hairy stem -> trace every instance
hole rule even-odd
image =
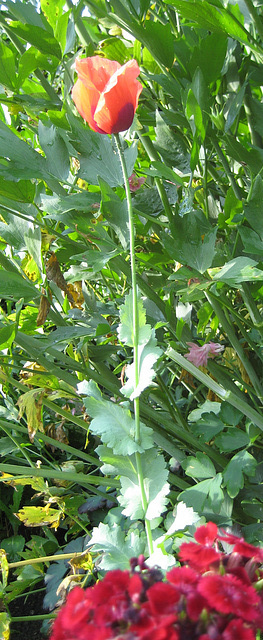
[[[130,252],[131,279],[132,289],[133,311],[133,354],[135,374],[135,389],[139,383],[139,323],[138,300],[138,293],[135,254],[135,236],[133,212],[132,205],[132,201],[129,183],[129,178],[119,134],[115,134],[115,139],[121,164],[123,175],[126,194],[129,222]],[[147,500],[144,483],[141,455],[136,451],[136,462],[143,509],[145,514],[147,510]],[[134,402],[135,432],[135,440],[139,445],[141,440],[140,433],[140,414],[139,397],[135,397]],[[145,517],[145,524],[149,550],[150,554],[153,553],[153,546],[150,522]]]

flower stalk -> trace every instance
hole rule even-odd
[[[135,237],[133,211],[131,193],[128,173],[119,134],[115,134],[115,139],[121,164],[127,201],[128,216],[129,222],[130,260],[132,292],[133,310],[133,354],[135,374],[135,388],[139,385],[139,324],[138,293],[135,254]],[[137,451],[135,454],[136,458],[137,470],[142,502],[144,513],[146,513],[148,504],[145,490],[142,466],[141,456]],[[140,416],[139,397],[135,397],[134,401],[135,435],[135,440],[139,445],[141,440],[140,433]],[[153,546],[150,521],[145,518],[145,525],[149,550],[149,554],[153,553]]]

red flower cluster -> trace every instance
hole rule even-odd
[[[147,568],[143,557],[131,560],[131,571],[111,570],[101,582],[86,590],[76,587],[70,592],[66,604],[60,611],[53,626],[51,640],[107,640],[111,638],[121,640],[255,640],[257,630],[263,630],[263,571],[260,567],[263,560],[263,550],[247,543],[243,540],[231,534],[220,535],[217,526],[210,522],[197,530],[195,536],[196,542],[182,543],[179,553],[179,559],[185,564],[168,571],[165,578],[160,570]],[[234,546],[232,552],[226,555],[219,547],[221,540]]]

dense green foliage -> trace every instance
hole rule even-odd
[[[74,6],[70,0],[27,0],[3,0],[0,15],[0,369],[1,394],[0,409],[1,501],[2,593],[6,609],[0,615],[0,629],[7,640],[9,625],[8,605],[17,596],[42,581],[46,573],[45,607],[53,609],[59,597],[55,592],[63,579],[65,589],[73,581],[92,582],[95,570],[129,566],[129,557],[149,553],[144,524],[145,518],[153,537],[152,561],[168,567],[183,536],[193,532],[197,523],[211,520],[222,526],[235,526],[253,545],[263,543],[263,446],[262,305],[263,283],[263,121],[263,22],[261,2],[248,0],[156,0],[80,0]],[[132,128],[120,137],[128,172],[147,179],[132,195],[135,229],[135,256],[139,291],[140,379],[136,393],[132,381],[132,306],[127,207],[124,181],[115,138],[91,131],[77,112],[71,98],[75,57],[99,55],[123,64],[134,57],[140,66],[143,89]],[[225,348],[200,369],[185,358],[189,341],[201,346],[212,341]],[[141,441],[134,437],[133,399],[140,394]],[[49,559],[55,554],[85,553],[69,564]],[[142,498],[141,476],[143,475],[146,504]]]

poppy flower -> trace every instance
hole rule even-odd
[[[131,126],[138,103],[139,96],[142,90],[142,84],[136,79],[140,72],[139,66],[135,60],[131,60],[122,66],[118,62],[96,56],[87,58],[76,60],[76,70],[78,74],[78,78],[72,90],[72,98],[80,114],[93,130],[103,134],[111,134],[126,130]]]

